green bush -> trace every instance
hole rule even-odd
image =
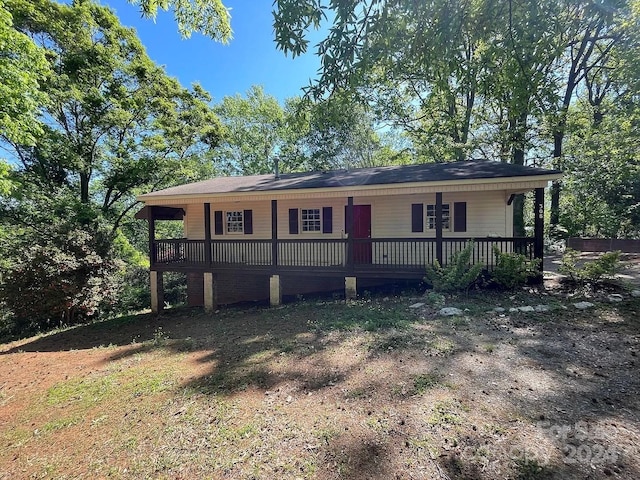
[[[464,249],[452,255],[449,260],[446,266],[442,267],[436,259],[435,265],[427,265],[424,281],[433,287],[434,291],[446,293],[450,293],[460,291],[467,291],[478,279],[482,271],[483,264],[471,264],[471,257],[474,247],[474,242],[468,242]]]
[[[580,253],[571,249],[567,249],[563,255],[562,262],[558,270],[562,274],[567,276],[570,282],[583,285],[586,284],[596,285],[613,278],[619,271],[621,267],[620,262],[620,251],[608,252],[604,254],[595,260],[586,262],[582,267],[578,266],[578,261]]]
[[[150,308],[151,303],[150,290],[149,268],[136,265],[127,265],[125,269],[121,272],[121,278],[119,279],[120,289],[117,302],[113,308],[113,312],[123,314],[144,310]],[[186,275],[174,272],[163,272],[164,302],[173,306],[187,303],[186,280]]]
[[[530,279],[539,275],[540,259],[529,260],[525,255],[516,253],[503,253],[497,246],[493,246],[493,251],[495,258],[495,265],[491,274],[492,281],[501,286],[507,289],[512,289],[525,284]]]
[[[20,256],[15,258],[3,269],[0,287],[0,304],[4,303],[11,314],[12,321],[17,332],[26,332],[86,321],[114,303],[117,293],[116,272],[120,263],[105,255],[107,241],[99,231],[91,232],[78,229],[65,230],[67,225],[61,224],[42,228],[37,236],[26,236],[14,245],[20,249]]]
[[[151,303],[150,288],[149,269],[138,265],[134,265],[128,264],[121,270],[119,280],[120,286],[120,290],[117,303],[114,305],[113,312],[123,314],[148,309]]]

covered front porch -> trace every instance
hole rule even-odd
[[[435,194],[435,231],[433,237],[398,237],[372,238],[371,233],[362,235],[358,228],[357,209],[352,196],[347,198],[345,212],[345,235],[341,238],[280,238],[278,228],[278,200],[271,200],[271,238],[247,239],[212,238],[212,203],[204,203],[204,239],[156,239],[156,220],[181,220],[185,211],[176,207],[148,205],[138,216],[149,220],[149,241],[152,297],[153,311],[162,309],[162,271],[172,271],[190,273],[196,272],[204,275],[204,303],[207,310],[216,309],[216,274],[232,272],[270,276],[270,303],[277,306],[282,300],[280,277],[306,275],[322,277],[344,277],[346,298],[356,296],[357,279],[423,279],[426,265],[436,263],[445,266],[453,254],[463,249],[469,241],[475,242],[471,262],[483,264],[489,272],[496,262],[493,250],[495,246],[502,252],[518,252],[530,259],[543,257],[544,188],[535,188],[534,237],[474,236],[443,236],[443,212],[442,193]]]

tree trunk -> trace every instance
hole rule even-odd
[[[89,204],[89,181],[90,177],[89,173],[85,172],[80,172],[80,197],[81,203],[85,204]]]
[[[515,237],[524,237],[526,233],[525,231],[524,214],[524,202],[525,198],[524,194],[517,194],[514,199],[512,204],[513,210],[513,232]]]
[[[525,136],[528,114],[522,113],[519,117],[511,120],[510,125],[512,141],[512,163],[516,165],[524,165],[525,161]],[[513,228],[514,236],[520,237],[525,235],[524,210],[524,194],[517,194],[512,204],[513,208]]]
[[[559,181],[552,182],[551,191],[550,220],[550,225],[552,229],[560,224],[560,206],[559,206],[561,190],[561,186]],[[562,146],[564,134],[564,130],[557,130],[553,135],[554,140],[553,161],[553,167],[557,169],[562,169]]]

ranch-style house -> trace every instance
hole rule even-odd
[[[468,161],[303,173],[221,177],[144,194],[138,198],[146,205],[135,217],[148,220],[152,300],[152,310],[158,312],[163,307],[163,272],[173,271],[186,273],[189,305],[204,305],[209,312],[219,304],[269,299],[272,305],[281,304],[282,296],[344,289],[347,298],[355,296],[358,289],[395,279],[422,279],[426,265],[438,260],[443,265],[472,238],[475,242],[473,262],[482,262],[490,271],[494,260],[492,248],[523,253],[530,258],[543,258],[544,190],[548,183],[561,177],[559,171],[488,161]],[[512,203],[516,194],[535,190],[534,212],[535,224],[533,237],[514,237]],[[184,239],[156,239],[156,222],[165,220],[184,221]]]

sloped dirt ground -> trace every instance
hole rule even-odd
[[[228,309],[208,317],[197,310],[174,310],[157,319],[146,314],[89,325],[0,346],[0,478],[140,478],[503,479],[640,479],[640,381],[637,362],[640,349],[640,300],[627,297],[623,303],[611,304],[596,298],[593,310],[578,311],[564,293],[546,290],[503,295],[484,293],[449,299],[446,304],[466,309],[464,317],[438,318],[433,307],[407,308],[419,298],[412,296],[382,296],[347,304],[337,301],[306,301],[276,309],[261,307]],[[495,306],[550,305],[547,313],[486,313]]]

